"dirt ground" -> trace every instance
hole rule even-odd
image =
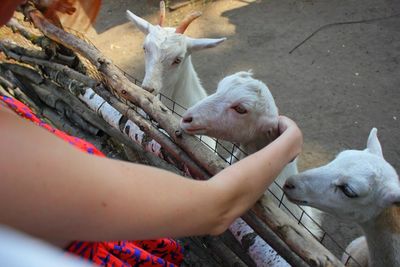
[[[187,35],[194,37],[228,37],[227,41],[218,47],[193,54],[193,62],[205,88],[211,93],[215,90],[218,81],[227,75],[240,70],[252,69],[256,77],[267,84],[275,98],[281,113],[289,116],[297,122],[303,131],[305,140],[304,150],[300,157],[300,169],[305,169],[326,163],[341,150],[351,148],[364,149],[369,130],[377,126],[385,157],[397,170],[400,165],[400,149],[397,143],[400,138],[400,108],[398,102],[400,98],[400,16],[360,23],[340,25],[324,28],[292,53],[288,52],[321,26],[332,23],[383,18],[400,13],[400,2],[393,0],[361,0],[345,1],[313,0],[227,1],[201,1],[167,14],[167,25],[175,26],[190,10],[202,10],[203,16],[190,25]],[[117,1],[104,0],[102,9],[94,29],[89,29],[88,36],[95,45],[120,67],[133,76],[143,80],[144,62],[142,50],[143,34],[126,21],[124,10],[128,9],[152,22],[157,23],[158,0],[134,1],[121,0]],[[339,243],[344,246],[361,232],[353,225],[339,222],[327,216],[323,224]],[[339,254],[338,250],[329,244],[330,248]]]

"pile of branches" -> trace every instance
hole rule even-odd
[[[130,81],[118,68],[90,43],[49,23],[35,7],[27,6],[24,11],[24,16],[39,30],[39,34],[34,32],[24,24],[13,18],[7,25],[7,29],[24,38],[30,46],[21,46],[21,41],[15,42],[0,37],[0,49],[3,53],[3,59],[0,64],[0,94],[12,96],[27,104],[38,116],[62,130],[91,142],[108,156],[156,166],[196,179],[209,179],[228,165],[195,137],[186,134],[180,130],[178,119],[161,103],[159,99]],[[274,204],[268,195],[264,195],[253,208],[242,217],[256,232],[263,239],[293,266],[341,266],[340,262],[325,248],[306,231]],[[246,254],[244,248],[236,243],[228,231],[220,237],[202,237],[201,241],[217,256],[224,266],[245,266],[254,264]]]

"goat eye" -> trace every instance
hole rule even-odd
[[[343,185],[339,185],[338,187],[347,197],[352,198],[357,198],[358,196],[358,195],[349,185],[345,184]]]
[[[248,112],[247,111],[243,106],[239,105],[235,106],[233,108],[236,112],[240,114],[244,114]]]
[[[175,59],[172,64],[173,65],[177,65],[181,63],[182,59],[178,57],[176,58]]]

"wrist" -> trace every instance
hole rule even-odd
[[[289,156],[291,161],[292,161],[301,153],[303,140],[302,133],[297,127],[293,127],[288,129],[282,134],[286,136],[286,140],[288,147],[288,156]]]

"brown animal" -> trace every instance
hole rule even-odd
[[[17,1],[9,0],[2,0],[0,7],[0,26],[5,24],[12,17],[13,13],[20,5],[24,5],[30,3],[34,4],[39,10],[43,12],[45,17],[58,27],[63,27],[82,30],[83,29],[87,29],[94,21],[99,11],[101,3],[101,0],[36,0],[32,1],[22,0]]]

